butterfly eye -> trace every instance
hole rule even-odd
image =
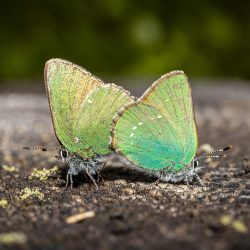
[[[198,167],[199,164],[198,161],[194,161],[194,168]]]
[[[60,152],[61,157],[63,158],[67,158],[68,156],[68,151],[66,149],[62,149]]]

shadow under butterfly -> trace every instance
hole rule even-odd
[[[112,132],[112,147],[115,151],[123,156],[138,170],[149,176],[155,177],[160,181],[165,182],[178,183],[182,182],[189,183],[196,179],[202,186],[203,184],[198,174],[204,167],[199,165],[200,161],[206,158],[220,158],[226,156],[218,153],[229,150],[231,146],[195,157],[198,143],[197,133],[190,86],[186,75],[181,71],[174,71],[162,76],[136,101],[124,107],[113,121]]]
[[[59,149],[59,157],[60,161],[68,166],[66,188],[70,181],[71,189],[73,186],[73,176],[77,175],[82,172],[86,174],[92,181],[95,185],[96,189],[98,189],[94,176],[98,175],[104,166],[108,155],[113,152],[110,146],[110,133],[112,125],[112,120],[114,116],[121,107],[133,102],[133,97],[121,87],[114,84],[106,84],[83,68],[68,61],[60,59],[50,59],[45,66],[45,84],[55,133],[61,146],[48,148],[44,147],[24,147],[25,150],[33,150],[38,149],[44,151]]]

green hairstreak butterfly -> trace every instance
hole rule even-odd
[[[67,186],[69,181],[73,185],[73,176],[83,171],[94,183],[97,186],[93,176],[97,174],[105,163],[105,157],[112,152],[110,145],[110,132],[112,125],[112,120],[117,111],[122,107],[132,102],[133,98],[124,89],[113,84],[106,84],[83,68],[68,61],[60,59],[50,59],[45,66],[45,82],[50,108],[55,133],[61,145],[59,153],[59,157],[61,161],[69,166],[67,177]],[[41,149],[46,151],[46,147]]]
[[[183,181],[187,183],[192,182],[195,178],[201,183],[198,173],[203,167],[198,166],[199,160],[208,157],[220,158],[223,155],[214,155],[215,153],[228,150],[231,146],[214,151],[196,158],[197,144],[198,141],[190,86],[186,75],[181,71],[174,71],[162,76],[135,102],[124,107],[113,121],[112,138],[112,147],[119,153],[124,156],[140,170],[165,182],[170,182],[175,183]]]

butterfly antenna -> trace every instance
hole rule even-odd
[[[24,147],[21,149],[26,150],[36,150],[47,151],[51,151],[60,149],[62,147]]]
[[[225,155],[215,154],[217,153],[226,151],[232,148],[232,146],[230,145],[224,148],[218,149],[211,152],[209,152],[195,158],[195,160],[203,159],[208,158],[224,158],[227,156]]]

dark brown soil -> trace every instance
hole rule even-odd
[[[207,163],[207,167],[201,177],[206,186],[201,188],[196,182],[189,186],[158,183],[141,175],[127,167],[115,157],[109,160],[108,166],[102,174],[105,181],[99,184],[99,192],[95,191],[94,185],[82,177],[75,178],[75,189],[65,189],[65,170],[61,167],[57,173],[50,173],[48,180],[43,181],[38,178],[30,178],[33,169],[49,169],[58,164],[54,156],[58,152],[21,151],[22,146],[45,145],[58,145],[53,132],[46,96],[36,94],[0,94],[0,159],[2,167],[0,167],[0,249],[162,249],[190,249],[194,250],[223,249],[250,249],[250,164],[246,159],[250,159],[249,135],[250,129],[250,87],[241,85],[236,86],[194,86],[194,99],[199,137],[200,151],[209,149],[211,144],[215,149],[230,144],[234,145],[227,158]],[[94,211],[96,215],[73,224],[66,223],[66,219],[70,216],[85,211]],[[7,235],[3,233],[18,233]]]

